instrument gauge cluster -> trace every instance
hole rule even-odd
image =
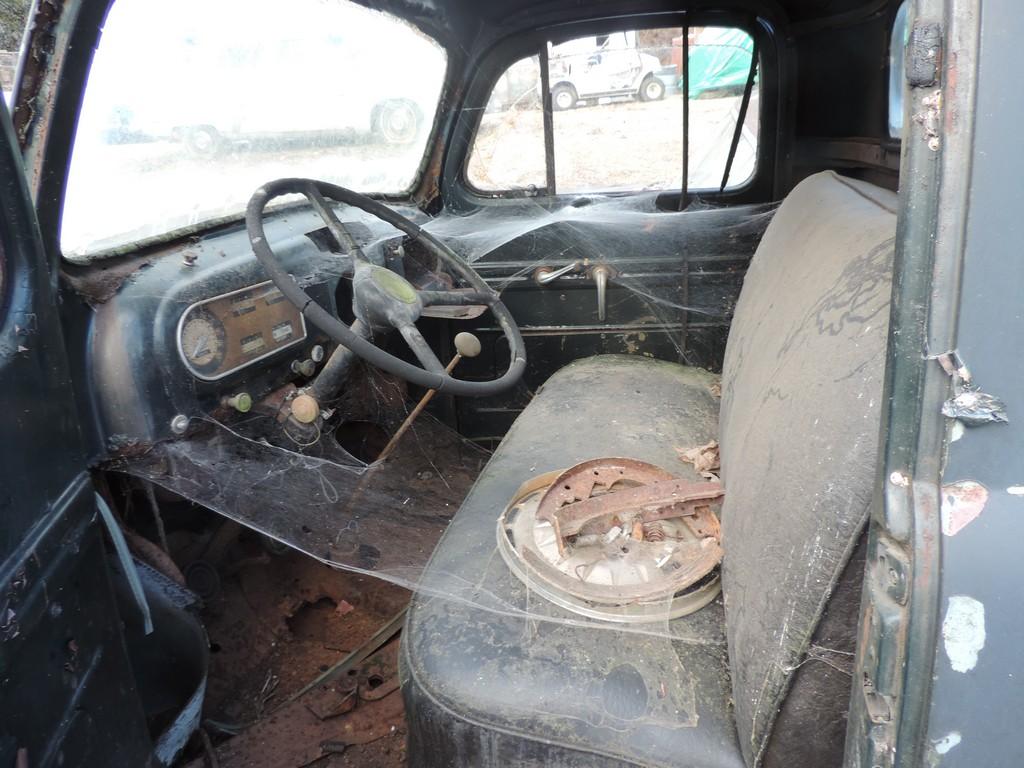
[[[305,319],[272,282],[268,281],[191,304],[183,313],[178,324],[177,343],[179,354],[186,367],[197,379],[215,381],[238,371],[281,350],[302,342],[307,336]]]

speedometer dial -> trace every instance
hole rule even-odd
[[[180,357],[192,375],[203,381],[216,381],[305,340],[307,336],[304,316],[270,281],[267,281],[196,302],[186,309],[179,320],[177,344]]]
[[[180,340],[181,351],[190,367],[198,374],[215,372],[225,360],[225,329],[221,322],[206,312],[193,312],[188,318],[181,329]]]

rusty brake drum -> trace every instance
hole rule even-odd
[[[510,569],[528,588],[561,607],[589,617],[625,623],[643,623],[675,618],[695,612],[713,600],[720,591],[718,567],[722,557],[719,521],[712,507],[718,505],[724,492],[718,483],[685,481],[652,464],[628,458],[606,458],[587,461],[565,470],[546,473],[526,482],[500,516],[497,529],[498,548]]]

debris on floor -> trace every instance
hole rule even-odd
[[[719,480],[718,473],[720,466],[719,444],[715,439],[704,445],[686,450],[677,449],[681,461],[692,464],[697,472],[706,479],[717,482]]]
[[[397,679],[397,639],[355,665],[341,678],[316,686],[293,701],[295,694],[366,644],[406,606],[410,592],[388,582],[332,568],[294,551],[269,549],[259,535],[242,528],[228,545],[220,567],[221,589],[207,601],[203,616],[211,646],[211,671],[203,720],[220,768],[299,768],[316,761],[316,766],[378,766],[392,768],[405,765],[405,732],[403,707]],[[196,745],[187,768],[203,768],[212,764]]]
[[[239,734],[216,748],[217,763],[222,768],[301,768],[329,756],[341,756],[360,746],[404,733],[404,710],[398,683],[398,640],[394,640],[341,678],[315,687],[297,699],[286,703]],[[203,768],[205,757],[192,762],[190,768]],[[396,759],[404,755],[403,743],[395,752]],[[368,766],[382,763],[363,762]]]

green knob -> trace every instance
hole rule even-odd
[[[252,398],[248,393],[242,392],[228,398],[227,404],[236,410],[241,413],[248,413],[252,407]]]

